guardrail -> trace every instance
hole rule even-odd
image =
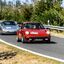
[[[48,28],[52,30],[63,31],[64,31],[64,27],[58,26],[48,25],[44,25],[46,29],[47,28]]]

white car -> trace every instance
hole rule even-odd
[[[19,29],[19,25],[18,27],[17,22],[13,21],[4,21],[0,23],[0,27],[1,31],[0,29],[0,34],[16,34],[16,33]]]

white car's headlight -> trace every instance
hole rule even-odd
[[[6,29],[2,29],[4,31],[8,31]]]
[[[48,34],[50,34],[50,31],[45,32]]]
[[[24,33],[28,35],[29,33],[29,31],[27,31]]]

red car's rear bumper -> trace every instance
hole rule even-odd
[[[49,41],[51,38],[50,34],[49,36],[41,37],[26,37],[24,38],[28,41]]]

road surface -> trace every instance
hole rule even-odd
[[[50,56],[64,60],[64,38],[54,37],[52,35],[51,39],[51,42],[49,43],[38,42],[37,44],[37,42],[31,43],[24,43],[24,44],[20,42],[18,43],[16,40],[16,35],[0,35],[0,39],[4,40],[5,41],[18,46],[32,51],[46,55]]]

